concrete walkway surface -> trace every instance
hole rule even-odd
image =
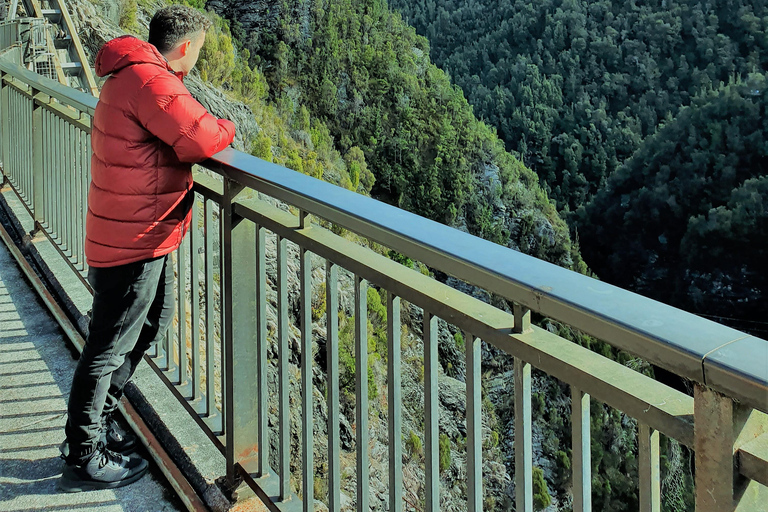
[[[0,241],[0,512],[49,511],[154,512],[183,510],[182,505],[160,473],[154,468],[138,482],[120,489],[69,494],[58,492],[57,481],[63,466],[58,447],[63,438],[68,394],[76,362],[58,325],[30,287],[5,245]]]

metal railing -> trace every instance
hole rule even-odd
[[[659,432],[694,450],[697,511],[764,510],[768,470],[768,342],[483,240],[376,201],[228,148],[203,164],[210,172],[196,174],[193,229],[176,256],[178,312],[174,331],[148,360],[226,457],[228,482],[244,479],[276,510],[314,510],[313,361],[313,287],[312,254],[324,259],[328,457],[327,480],[329,510],[341,510],[339,359],[339,271],[352,274],[355,366],[355,509],[369,510],[367,289],[370,283],[386,291],[388,476],[389,511],[404,510],[401,374],[401,305],[404,300],[423,309],[425,510],[439,510],[440,477],[438,457],[438,317],[461,330],[466,341],[467,510],[483,510],[481,415],[481,339],[514,357],[516,511],[533,511],[531,372],[533,366],[572,387],[573,510],[591,511],[590,400],[600,401],[638,420],[640,509],[660,511]],[[90,125],[97,99],[42,78],[0,58],[0,151],[4,176],[76,273],[83,277],[83,218],[89,179]],[[531,312],[551,317],[694,382],[692,397],[530,323]],[[310,217],[357,234],[511,301],[514,315],[498,309],[310,222]],[[291,446],[289,357],[290,299],[288,288],[289,242],[298,246],[300,361],[300,446]],[[277,452],[270,458],[269,374],[274,371],[277,391]],[[291,493],[291,453],[301,454],[300,499]],[[268,298],[276,295],[274,328],[267,324]],[[267,358],[270,339],[277,345],[277,361]],[[267,263],[274,263],[274,279],[268,279]],[[275,252],[267,251],[268,237],[275,240]],[[288,210],[275,206],[274,198],[292,207]]]

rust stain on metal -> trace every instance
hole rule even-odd
[[[259,452],[258,443],[250,446],[245,448],[245,449],[238,453],[237,460],[240,461],[256,458]]]

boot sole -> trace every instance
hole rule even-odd
[[[136,473],[122,480],[113,482],[106,482],[90,481],[92,482],[68,480],[63,477],[59,479],[58,487],[62,492],[71,493],[95,490],[112,489],[122,487],[134,483],[143,477],[148,472],[148,465]]]

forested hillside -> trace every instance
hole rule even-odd
[[[391,5],[402,11],[405,19],[430,40],[433,60],[463,89],[478,116],[495,126],[508,148],[520,153],[525,163],[539,173],[559,208],[576,208],[585,203],[656,128],[704,89],[715,88],[729,77],[763,69],[768,58],[765,1],[637,0],[545,0],[534,2],[523,0],[391,0]]]
[[[509,149],[519,152],[525,163],[537,172],[561,211],[580,213],[567,215],[589,265],[601,279],[763,336],[762,312],[766,308],[765,283],[761,269],[767,231],[763,201],[766,171],[764,112],[765,80],[762,75],[768,67],[768,12],[764,0],[654,0],[650,1],[504,0],[390,0],[430,43],[433,58],[463,89],[478,116],[495,126]]]
[[[508,152],[493,130],[475,117],[463,93],[430,59],[430,45],[381,0],[287,0],[283,1],[193,0],[195,7],[216,10],[214,30],[209,30],[199,64],[200,78],[227,91],[231,99],[242,101],[252,110],[254,125],[243,142],[243,149],[268,160],[377,198],[561,265],[586,271],[565,225],[527,164],[541,167],[526,149],[524,163]],[[534,486],[536,509],[569,510],[571,466],[569,388],[552,377],[534,374]],[[485,388],[483,392],[485,510],[509,510],[514,492],[514,414],[509,392],[513,362],[508,355],[486,347],[483,354]],[[596,402],[592,408],[593,501],[600,510],[633,510],[638,507],[635,421]],[[406,489],[420,510],[423,418],[423,346],[420,341],[421,311],[410,305],[404,315],[403,345],[404,433]],[[371,408],[373,452],[371,484],[375,495],[386,496],[386,466],[379,457],[388,438],[384,427],[386,342],[382,341],[387,317],[382,295],[372,287],[368,292]],[[466,449],[463,411],[452,409],[448,422],[441,418],[440,453],[443,509],[460,511],[466,508],[463,462]],[[689,462],[676,443],[662,441],[664,510],[691,510],[691,483]],[[709,238],[712,225],[724,232],[739,219],[751,218],[751,210],[742,209],[743,197],[752,198],[756,208],[764,182],[750,182],[713,211],[700,210],[699,227],[686,236],[690,245]],[[342,426],[345,456],[352,452],[349,419],[353,418],[352,311],[346,310],[339,315],[343,375]],[[463,398],[463,336],[441,324],[440,332],[441,386]],[[520,71],[527,78],[539,76],[542,89],[525,89],[510,96],[527,101],[529,108],[514,119],[535,124],[551,114],[553,122],[561,118],[562,97],[544,116],[536,101],[555,91],[537,66]],[[646,364],[548,319],[536,319],[544,327],[646,374],[653,372]],[[120,25],[141,34],[152,11],[146,0],[121,2]],[[316,498],[325,501],[327,472],[323,465],[326,418],[323,411],[316,412]],[[621,122],[628,127],[622,147],[628,155],[639,145],[645,132],[636,128],[631,108]],[[321,327],[326,309],[321,290],[313,304],[313,317]],[[478,23],[477,33],[494,31],[488,20],[505,20],[490,10]],[[587,145],[586,138],[571,160],[581,166]],[[579,211],[581,225],[591,225],[594,210]],[[354,481],[345,470],[344,492],[353,495]],[[702,106],[718,95],[714,89],[700,98]],[[611,133],[607,109],[599,128]],[[324,379],[320,377],[315,391],[321,404]],[[545,143],[558,138],[550,130],[539,137]],[[583,85],[574,65],[571,85]],[[611,194],[599,196],[612,213]],[[387,510],[384,498],[373,509]],[[552,169],[558,173],[564,168],[552,160]],[[390,255],[408,264],[413,263],[397,254]],[[577,62],[586,52],[572,52]],[[613,251],[596,244],[594,250]]]
[[[766,115],[766,75],[752,74],[717,90],[703,94],[645,141],[624,166],[612,175],[590,204],[578,212],[577,221],[585,256],[607,280],[690,310],[728,320],[734,318],[760,320],[764,318],[768,286],[765,268],[768,255],[768,172],[768,119]],[[755,329],[756,325],[735,323],[738,328]]]
[[[268,80],[271,97],[287,115],[297,118],[307,108],[306,121],[296,123],[298,132],[323,128],[342,156],[355,151],[373,175],[371,195],[429,218],[458,227],[482,237],[567,267],[578,267],[580,258],[570,243],[567,228],[540,186],[536,175],[506,150],[491,128],[476,119],[460,88],[450,85],[447,75],[430,62],[428,42],[390,10],[384,0],[316,2],[288,1],[278,3],[211,0],[206,5],[232,21],[231,32],[247,52],[251,66],[260,68]]]

